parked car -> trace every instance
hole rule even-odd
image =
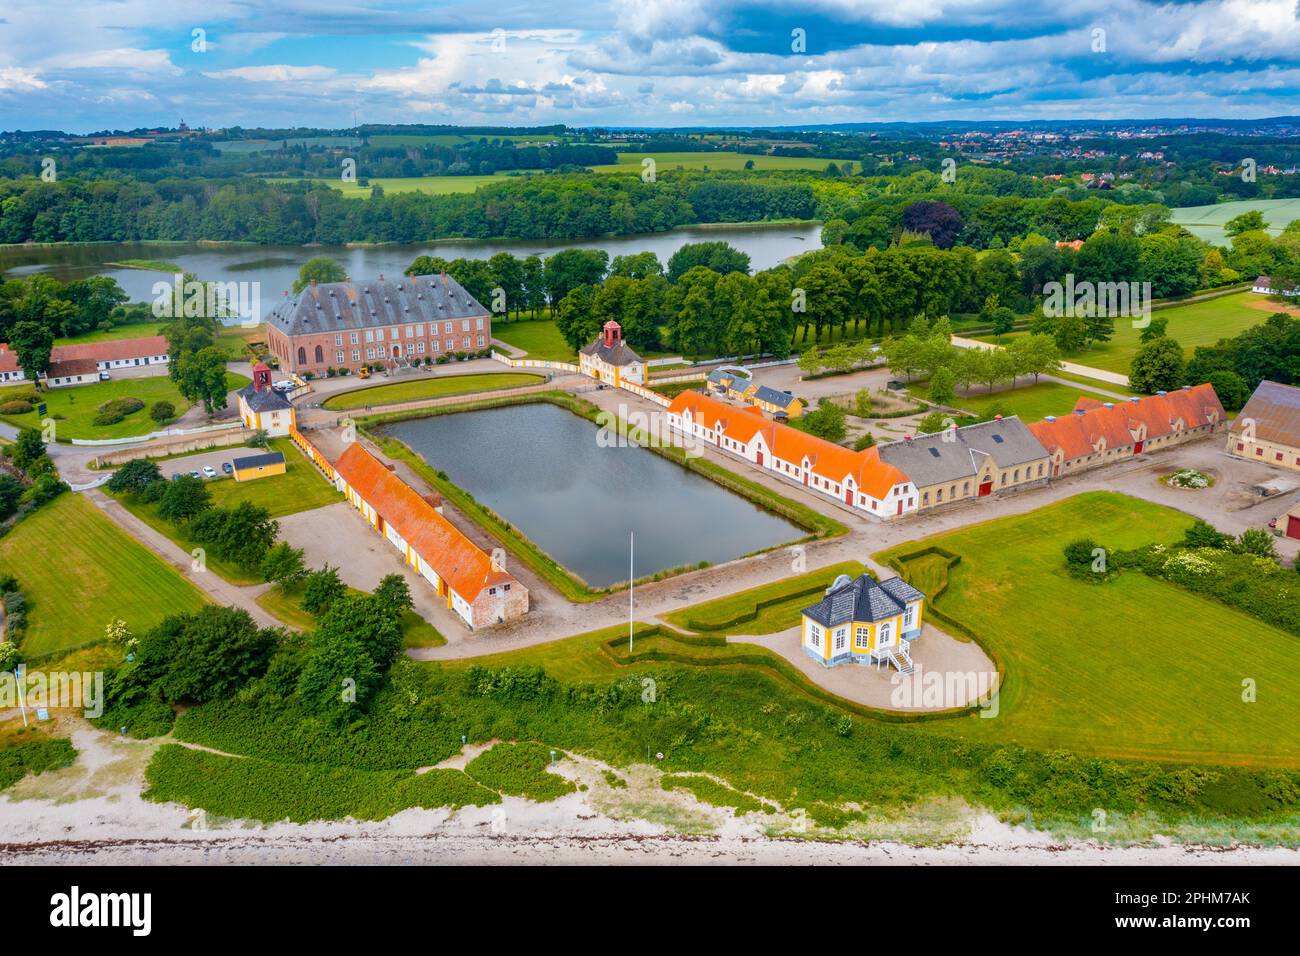
[[[196,470],[192,470],[189,474],[191,478],[200,479],[201,477],[200,472]]]
[[[180,472],[175,472],[177,473],[172,473],[171,478],[172,481],[177,481],[182,477]]]
[[[217,473],[216,470],[209,465],[205,465],[202,469],[203,474],[205,478],[215,478]]]
[[[231,462],[224,462],[221,467],[223,473],[229,475],[233,473],[233,467]]]
[[[99,381],[106,381],[111,379],[110,374],[106,371],[100,371],[98,374]]]

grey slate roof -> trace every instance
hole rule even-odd
[[[1000,468],[1012,467],[1047,458],[1049,454],[1017,416],[961,427],[951,434],[939,433],[879,445],[880,458],[904,472],[917,487],[925,487],[976,475],[986,455],[991,456]]]
[[[821,601],[801,612],[826,627],[835,627],[851,621],[875,622],[901,614],[910,601],[924,598],[924,594],[897,577],[878,583],[866,573],[854,580],[831,588]]]
[[[1291,447],[1300,447],[1300,388],[1264,379],[1258,386],[1232,425],[1232,432],[1240,434],[1246,420],[1253,420],[1255,424],[1255,436],[1258,440],[1277,443]]]
[[[643,359],[623,341],[611,348],[603,345],[603,337],[600,337],[581,349],[582,354],[597,356],[607,364],[615,366],[624,366],[637,363],[642,363]]]
[[[794,396],[784,391],[778,390],[766,385],[760,385],[756,391],[754,399],[775,405],[781,408],[786,408],[794,400]]]
[[[324,283],[306,287],[296,297],[284,299],[267,317],[266,321],[290,336],[326,332],[347,331],[371,327],[489,316],[488,311],[455,280],[445,274],[391,279],[382,278],[357,282]]]
[[[283,452],[269,452],[233,459],[233,467],[238,470],[246,468],[259,467],[274,464],[283,463],[285,459]]]
[[[270,388],[266,388],[259,391],[251,383],[237,392],[254,412],[260,412],[286,410],[292,408],[292,403],[280,393]]]

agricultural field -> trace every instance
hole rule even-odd
[[[463,134],[380,134],[368,137],[368,144],[373,147],[384,148],[399,146],[418,146],[431,145],[455,147],[478,142],[482,137],[490,141],[494,139],[516,143],[546,143],[558,138],[553,135],[529,134],[494,134],[486,136]]]
[[[907,544],[875,556],[883,562],[899,560],[904,574],[934,594],[946,573],[947,587],[932,606],[974,634],[1007,667],[997,718],[933,722],[933,731],[983,742],[1012,742],[1034,748],[1118,758],[1197,761],[1252,766],[1297,766],[1300,749],[1300,644],[1291,636],[1234,609],[1132,569],[1102,583],[1078,580],[1065,572],[1062,548],[1085,534],[1107,550],[1178,541],[1192,519],[1181,512],[1112,492],[1089,492],[1023,515],[994,520]],[[932,555],[910,560],[906,557],[931,546],[959,555],[962,561],[948,568]],[[1254,703],[1243,703],[1242,688],[1246,676],[1270,690]]]
[[[1167,334],[1181,345],[1189,358],[1196,346],[1212,345],[1222,338],[1233,337],[1246,329],[1264,322],[1271,313],[1281,308],[1266,296],[1244,291],[1198,302],[1174,306],[1153,311],[1152,316],[1168,319]],[[1140,329],[1134,328],[1131,319],[1116,318],[1114,335],[1110,341],[1064,357],[1066,361],[1126,375],[1133,357],[1140,344]],[[996,341],[993,335],[976,336],[981,341]],[[1025,332],[1015,332],[1002,337],[1003,342]]]
[[[641,173],[644,158],[654,158],[658,172],[682,168],[689,170],[744,170],[747,162],[753,162],[753,170],[808,170],[823,171],[832,160],[810,157],[783,157],[743,154],[732,152],[675,152],[653,153],[630,152],[619,154],[619,163],[590,167],[597,173]]]
[[[52,653],[104,637],[104,628],[116,618],[124,619],[135,634],[144,633],[168,615],[195,611],[205,603],[202,593],[171,567],[125,533],[82,495],[66,492],[25,519],[0,540],[0,572],[16,575],[28,605],[28,625],[20,648],[28,657]]]
[[[150,418],[149,409],[157,401],[168,401],[174,405],[179,417],[191,406],[176,386],[165,373],[156,376],[136,378],[116,378],[86,385],[52,389],[40,392],[39,399],[47,404],[47,416],[56,421],[56,436],[59,441],[74,439],[108,439],[144,435],[166,426]],[[113,425],[94,425],[100,405],[118,398],[137,398],[145,404]],[[14,426],[40,428],[41,417],[34,407],[32,412],[2,415],[0,419]],[[30,399],[34,392],[30,383],[0,388],[0,404],[19,398]],[[247,377],[228,372],[226,378],[228,390],[240,389],[250,381]]]
[[[1216,245],[1229,246],[1232,242],[1224,233],[1223,226],[1231,219],[1247,211],[1258,210],[1263,214],[1269,233],[1276,236],[1291,222],[1300,218],[1300,198],[1283,199],[1261,199],[1234,201],[1200,206],[1176,208],[1171,210],[1171,221],[1185,228],[1198,238]]]
[[[369,198],[373,186],[378,185],[387,193],[401,193],[416,192],[429,195],[444,195],[473,192],[482,186],[502,182],[508,174],[502,173],[494,175],[471,175],[388,178],[377,177],[368,179],[365,185],[356,182],[347,183],[334,179],[317,179],[308,181],[326,184],[340,191],[345,198]],[[290,182],[303,181],[271,177],[270,182]]]
[[[322,403],[322,407],[333,410],[345,410],[433,398],[445,397],[529,386],[545,382],[544,376],[526,373],[503,372],[414,378],[389,384],[376,385],[332,395]]]

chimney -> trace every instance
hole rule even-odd
[[[1081,417],[1085,415],[1085,409],[1079,408],[1074,409],[1074,414]]]
[[[1166,396],[1167,394],[1168,393],[1164,390],[1158,390],[1156,393],[1157,396]]]
[[[1130,403],[1136,403],[1140,402],[1140,398],[1136,396],[1132,396],[1128,399]]]
[[[1052,423],[1056,422],[1056,416],[1049,415],[1045,417],[1045,421]]]
[[[995,421],[1001,422],[1003,420],[1003,416],[1000,414],[998,414],[994,416]]]
[[[1109,402],[1105,402],[1107,403],[1103,403],[1105,408],[1109,409],[1113,409],[1115,407],[1113,403]]]

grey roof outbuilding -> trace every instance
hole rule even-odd
[[[986,455],[992,457],[999,468],[1021,466],[1049,458],[1048,452],[1017,416],[1008,417],[880,445],[879,452],[881,459],[903,471],[917,487],[922,488],[977,475]]]

